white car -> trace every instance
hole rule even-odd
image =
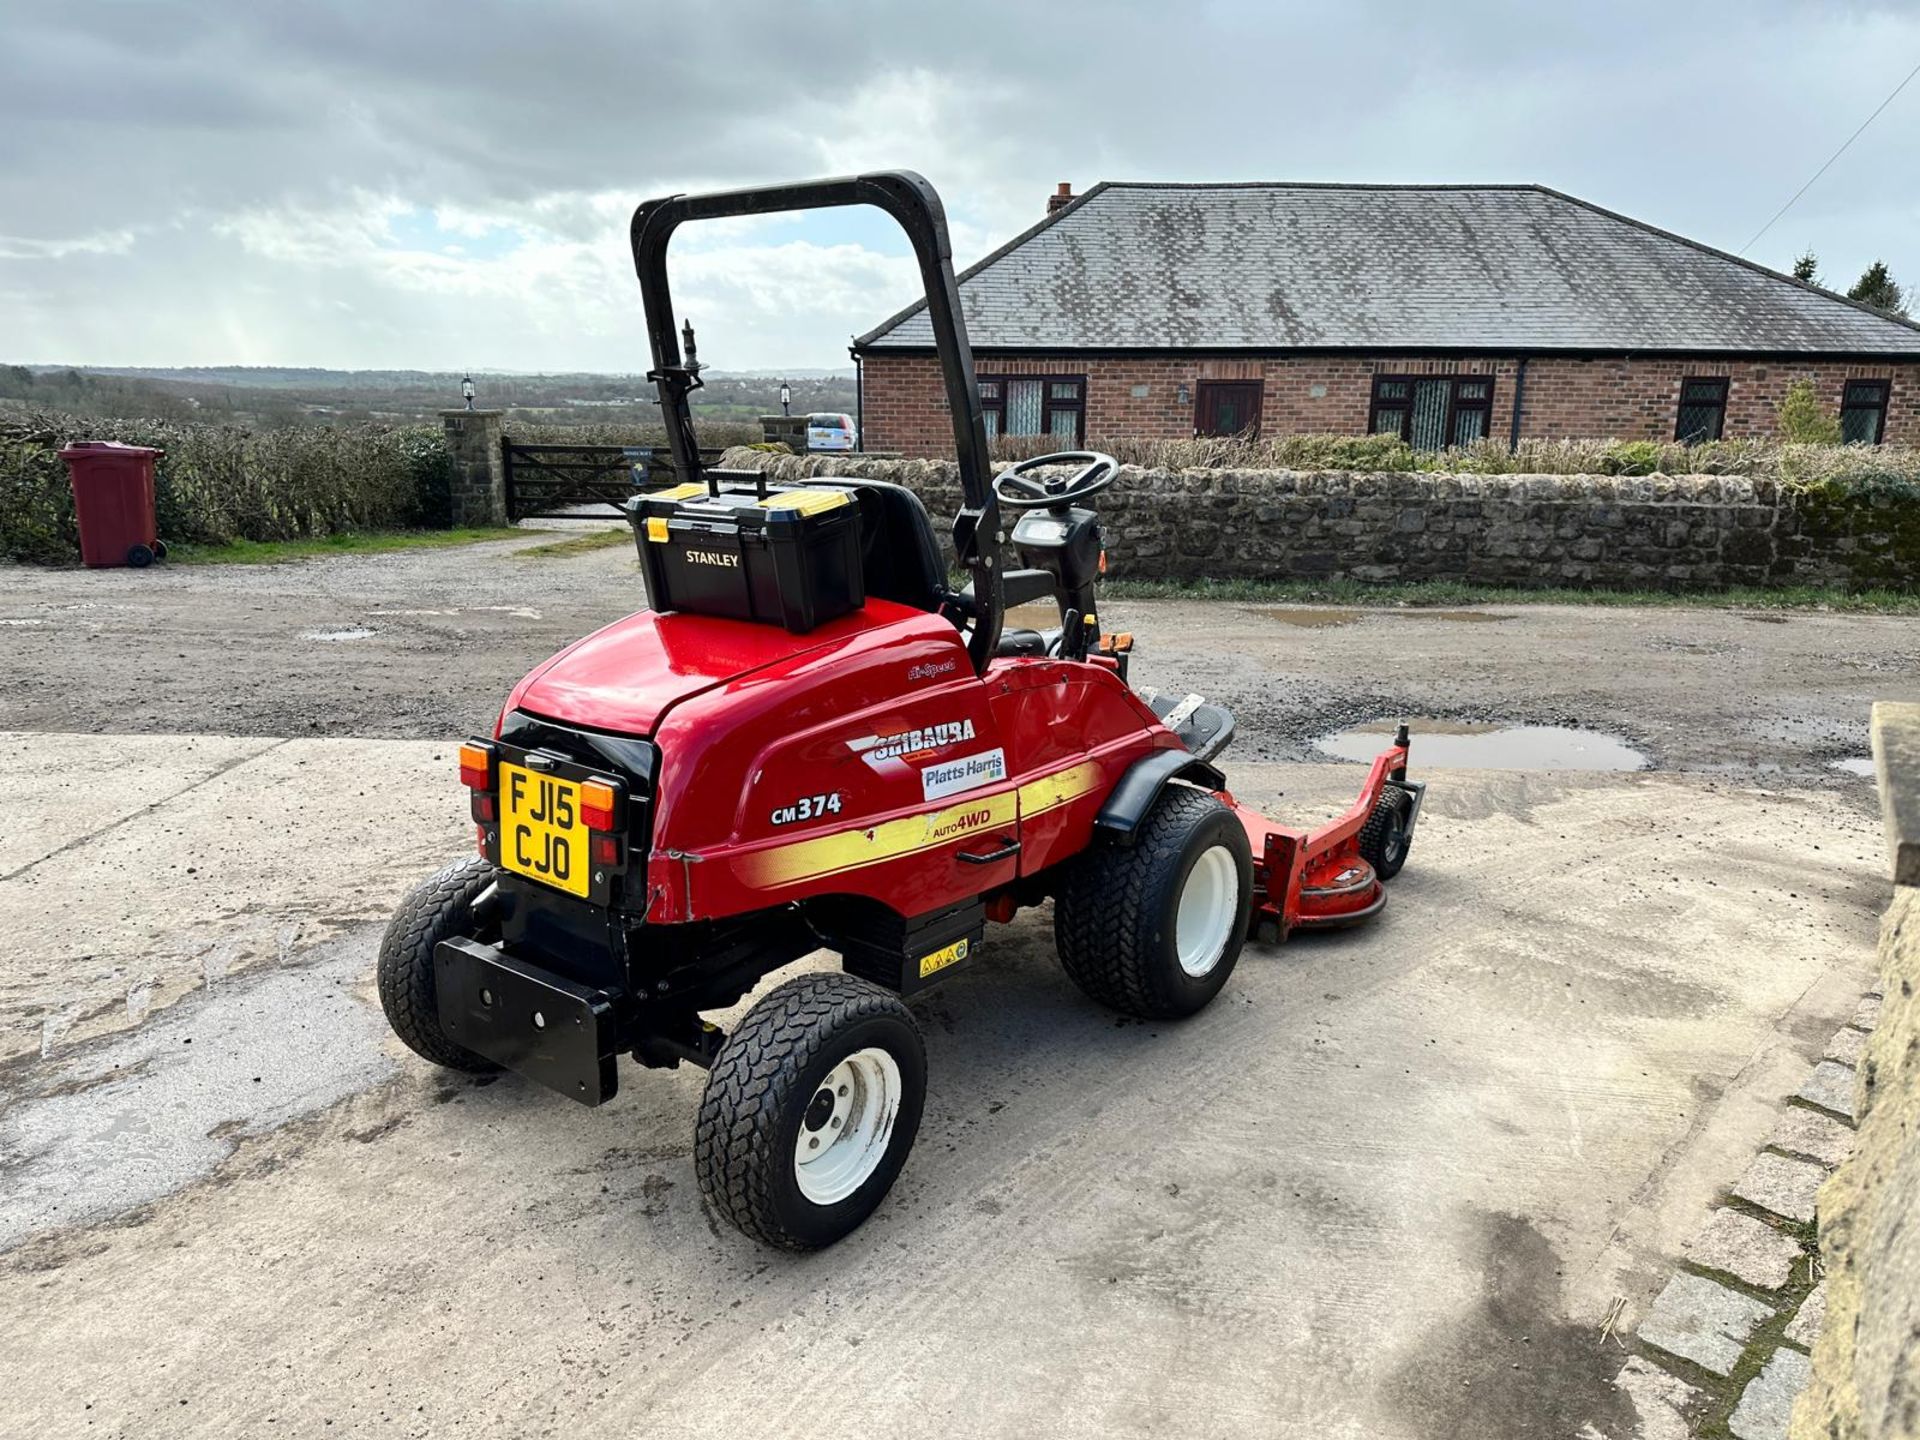
[[[858,432],[852,416],[845,414],[816,413],[808,415],[807,428],[807,447],[809,451],[853,451],[857,448]]]

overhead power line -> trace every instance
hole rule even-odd
[[[1743,256],[1787,212],[1859,137],[1915,77],[1920,75],[1920,65],[1916,65],[1882,102],[1813,175],[1741,249],[1738,253]]]

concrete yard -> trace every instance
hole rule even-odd
[[[0,1352],[8,1357],[7,1433],[98,1436],[615,1434],[1524,1437],[1642,1434],[1605,1321],[1630,1331],[1712,1199],[1736,1183],[1869,981],[1885,871],[1869,786],[1826,762],[1864,749],[1865,695],[1913,695],[1911,620],[1809,614],[1771,625],[1726,612],[1493,608],[1494,624],[1364,615],[1321,629],[1222,605],[1125,605],[1147,680],[1225,696],[1245,727],[1227,768],[1240,797],[1304,820],[1340,809],[1359,771],[1305,760],[1320,729],[1408,705],[1436,715],[1579,722],[1640,745],[1656,768],[1627,773],[1436,770],[1413,858],[1375,926],[1249,950],[1217,1003],[1179,1026],[1120,1021],[1082,997],[1054,961],[1047,912],[1029,912],[915,1008],[928,1035],[932,1088],[920,1141],[889,1201],[847,1242],[801,1260],[758,1249],[704,1210],[689,1156],[701,1074],[623,1069],[621,1096],[593,1112],[522,1083],[436,1073],[388,1036],[371,983],[382,918],[412,881],[467,843],[447,736],[483,727],[519,668],[636,602],[624,554],[517,562],[492,545],[472,552],[151,575],[0,573],[13,683],[0,698],[0,786],[11,816],[0,851]],[[358,642],[301,638],[358,625],[378,632]]]

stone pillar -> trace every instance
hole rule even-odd
[[[499,526],[508,522],[503,451],[503,411],[457,409],[441,411],[447,447],[452,460],[451,499],[451,525],[456,528]]]

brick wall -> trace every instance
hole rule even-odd
[[[1601,476],[1197,470],[1166,472],[1128,466],[1098,501],[1111,575],[1152,579],[1351,579],[1374,582],[1434,579],[1519,586],[1710,590],[1737,585],[1889,586],[1911,590],[1920,571],[1920,508],[1896,494],[1847,500],[1787,490],[1771,481],[1732,476]],[[907,485],[923,496],[941,536],[960,502],[957,467],[952,461],[776,456],[735,448],[721,461],[726,467],[762,469],[782,481],[827,474],[884,479]]]
[[[1173,439],[1192,435],[1195,385],[1202,380],[1259,380],[1263,386],[1262,428],[1266,434],[1366,433],[1374,374],[1490,374],[1494,381],[1490,434],[1501,441],[1509,435],[1517,368],[1515,360],[1321,356],[1244,360],[1198,358],[1090,359],[1069,354],[1015,360],[983,355],[975,360],[979,374],[1086,375],[1086,438]],[[1771,438],[1776,432],[1775,409],[1792,381],[1813,379],[1823,401],[1837,411],[1847,378],[1893,378],[1885,439],[1920,444],[1920,365],[1619,358],[1590,360],[1537,357],[1529,361],[1521,429],[1523,437],[1557,439],[1673,439],[1682,379],[1723,376],[1729,379],[1725,438]],[[864,441],[866,448],[917,455],[951,454],[951,426],[934,357],[873,355],[863,365]]]

